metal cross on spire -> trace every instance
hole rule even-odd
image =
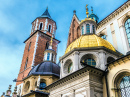
[[[86,12],[87,18],[89,13],[88,10],[88,4],[86,4]]]
[[[91,5],[91,10],[93,14],[93,7]]]

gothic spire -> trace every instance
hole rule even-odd
[[[48,11],[48,6],[45,11],[40,17],[47,17],[51,19],[51,17]]]

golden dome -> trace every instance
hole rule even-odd
[[[103,39],[102,38],[97,36],[98,35],[92,34],[94,35],[83,35],[81,36],[73,42],[68,46],[65,52],[65,54],[74,49],[74,48],[87,47],[105,47],[115,52],[116,52],[115,48],[107,41]]]

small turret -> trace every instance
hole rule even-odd
[[[57,30],[56,23],[51,17],[48,10],[48,7],[47,7],[44,13],[40,16],[35,19],[32,23],[32,28],[30,36],[31,35],[34,33],[38,30],[39,30],[44,33],[49,34],[47,35],[52,36],[53,33],[55,38],[56,28]]]
[[[53,35],[52,35],[50,43],[49,48],[44,51],[44,61],[50,61],[54,63],[57,63],[55,62],[56,60],[56,53],[54,49],[52,49],[53,37]]]
[[[88,9],[89,11],[88,6],[87,4],[86,6],[86,12],[87,18],[86,18],[83,20],[81,20],[80,25],[79,24],[81,31],[81,35],[88,34],[96,34],[96,28],[98,20],[98,17],[94,14],[93,13],[93,8],[91,7],[92,14],[89,15]]]
[[[93,8],[92,6],[91,9],[92,12],[89,16],[89,18],[94,19],[96,22],[97,24],[99,20],[98,16],[93,13]]]

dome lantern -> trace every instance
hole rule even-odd
[[[79,24],[81,31],[81,35],[88,34],[96,34],[96,30],[98,18],[94,13],[93,15],[93,7],[91,7],[92,14],[89,15],[88,9],[88,5],[86,5],[86,12],[87,18],[86,18],[83,20],[81,20],[80,25]]]

